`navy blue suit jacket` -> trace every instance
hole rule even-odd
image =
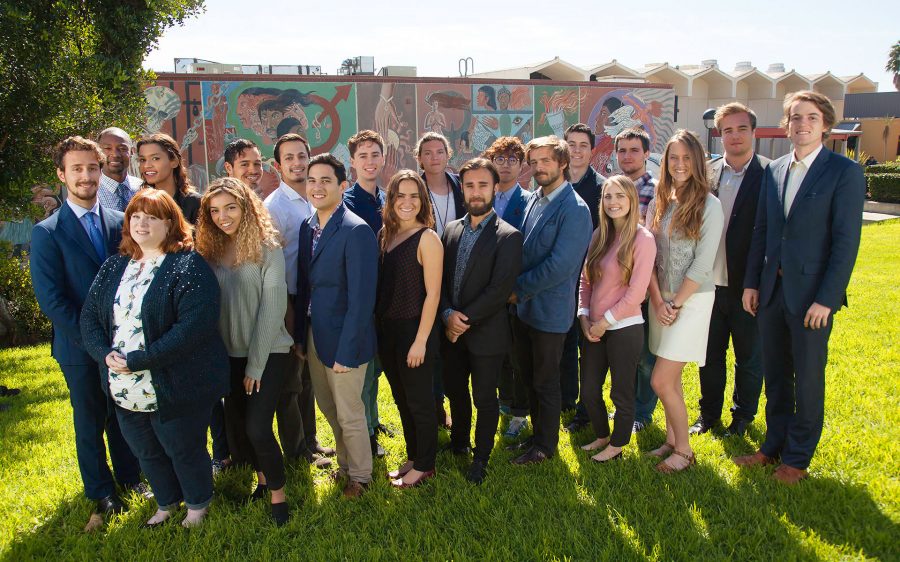
[[[856,258],[861,236],[862,216],[866,185],[862,169],[856,162],[823,148],[813,162],[800,186],[788,216],[784,215],[782,197],[791,160],[791,153],[771,162],[764,172],[744,287],[759,290],[759,307],[767,306],[772,297],[779,269],[783,276],[783,290],[786,307],[791,314],[803,316],[814,301],[836,312],[846,301],[846,290]]]
[[[68,204],[64,202],[59,211],[33,227],[31,243],[30,269],[35,295],[42,312],[51,320],[53,327],[52,354],[60,365],[96,365],[94,359],[85,351],[79,323],[82,307],[94,279],[102,264],[84,228]],[[124,216],[122,212],[104,208],[100,205],[101,225],[108,256],[116,254],[121,238],[121,231]]]
[[[317,352],[323,363],[330,368],[336,362],[346,367],[355,368],[371,360],[376,352],[376,342],[374,318],[379,253],[375,236],[368,224],[345,207],[343,203],[337,207],[321,234],[314,255],[311,246],[313,232],[310,222],[315,215],[302,224],[299,236],[298,273],[298,292],[295,301],[295,342],[307,351],[308,318],[311,318],[313,335]],[[312,301],[311,317],[306,315]]]
[[[521,231],[523,226],[523,222],[526,205],[531,194],[523,189],[518,183],[514,188],[507,206],[501,219],[515,228]]]

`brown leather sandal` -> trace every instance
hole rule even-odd
[[[675,450],[675,446],[667,442],[658,448],[653,450],[646,453],[646,456],[662,458]]]
[[[696,464],[696,457],[693,453],[689,454],[683,453],[674,449],[673,448],[672,455],[676,455],[681,457],[688,461],[688,464],[679,468],[675,468],[667,464],[664,460],[655,466],[656,470],[661,473],[665,474],[669,474],[682,471]]]

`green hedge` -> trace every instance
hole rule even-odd
[[[34,295],[29,269],[29,262],[27,254],[14,252],[10,244],[4,241],[0,243],[0,298],[4,301],[6,316],[5,323],[11,319],[13,326],[7,326],[10,331],[2,343],[15,345],[28,344],[50,339],[52,325],[40,310]]]
[[[900,171],[893,173],[866,173],[868,191],[871,199],[874,201],[886,203],[900,203]]]
[[[865,169],[866,174],[900,173],[900,161],[894,161],[890,162],[868,166]]]

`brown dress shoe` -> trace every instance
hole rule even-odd
[[[780,464],[772,475],[772,478],[788,485],[792,485],[796,484],[802,480],[808,478],[808,471],[789,466],[790,465]]]
[[[344,497],[351,498],[359,498],[366,490],[369,484],[355,481],[348,481],[343,490]]]
[[[777,460],[758,451],[750,455],[738,456],[732,458],[732,460],[736,465],[744,467],[757,466],[763,466],[776,464]]]

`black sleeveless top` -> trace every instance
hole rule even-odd
[[[376,316],[381,320],[418,319],[421,315],[426,293],[423,268],[416,257],[420,238],[427,228],[422,228],[391,250],[381,255],[380,262],[376,308]]]

